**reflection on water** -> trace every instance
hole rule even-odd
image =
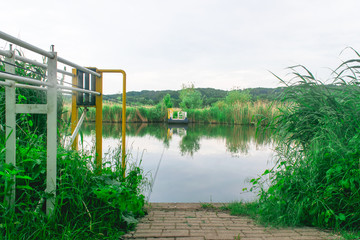
[[[225,139],[225,145],[228,152],[232,153],[233,156],[246,154],[251,145],[262,146],[271,144],[271,139],[268,133],[259,135],[255,139],[255,127],[238,125],[233,126],[213,124],[199,124],[179,125],[157,124],[133,123],[131,124],[127,124],[126,135],[140,137],[151,136],[163,142],[164,146],[168,148],[171,140],[174,134],[181,137],[179,148],[181,155],[188,155],[193,156],[194,153],[200,150],[200,138],[216,138]],[[116,138],[121,139],[121,124],[104,124],[103,129],[103,138]],[[94,124],[85,124],[82,128],[85,135],[89,135],[91,131],[95,129]]]
[[[248,180],[260,174],[267,168],[271,167],[271,139],[269,135],[264,134],[255,138],[255,129],[249,126],[205,125],[192,124],[175,126],[164,124],[127,124],[127,149],[131,148],[131,155],[136,156],[145,150],[142,160],[142,167],[151,179],[153,185],[152,192],[148,193],[150,202],[227,202],[237,200],[249,200],[257,197],[252,193],[243,193],[242,189],[249,186]],[[118,145],[121,134],[121,124],[104,124],[103,129],[103,143],[104,153]],[[82,127],[82,131],[85,136],[90,137],[91,131],[95,129],[93,124],[87,124]]]

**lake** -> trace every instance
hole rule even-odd
[[[266,169],[271,168],[274,164],[272,160],[273,150],[271,137],[267,135],[255,138],[255,127],[243,126],[235,126],[212,124],[205,125],[199,124],[177,125],[155,124],[127,124],[126,137],[127,152],[130,153],[129,160],[132,164],[141,162],[141,166],[151,185],[143,192],[148,202],[217,202],[248,201],[256,199],[256,194],[251,192],[243,192],[242,188],[250,188],[249,180],[262,174]],[[120,145],[121,139],[121,124],[103,124],[103,153],[105,158],[108,152]],[[94,138],[95,124],[87,123],[82,128],[85,143],[91,143]]]

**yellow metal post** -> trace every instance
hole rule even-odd
[[[71,133],[73,134],[78,122],[78,112],[76,100],[77,94],[77,92],[73,91],[72,98],[72,104],[71,123]],[[74,76],[72,78],[72,82],[73,86],[77,86],[77,73],[76,69],[72,69],[72,72]],[[72,149],[74,150],[78,150],[78,137],[77,135],[72,145]]]
[[[125,173],[126,165],[125,161],[126,147],[125,143],[126,135],[126,74],[124,71],[120,72],[123,74],[123,89],[122,108],[122,162],[123,176],[125,179]]]
[[[121,73],[123,76],[123,88],[122,107],[122,162],[123,176],[125,179],[126,160],[125,162],[126,152],[126,73],[124,70],[118,69],[100,69],[102,70],[97,70],[102,73]]]
[[[96,117],[95,121],[96,129],[96,165],[98,173],[101,173],[102,163],[102,108],[103,94],[102,96],[103,90],[103,85],[102,72],[97,70],[97,72],[101,74],[101,77],[96,77],[96,92],[98,92],[102,95],[97,95],[96,98]]]

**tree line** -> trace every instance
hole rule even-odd
[[[127,104],[131,106],[150,105],[155,105],[162,101],[163,101],[164,97],[169,94],[174,107],[181,107],[182,97],[187,97],[183,95],[185,95],[189,98],[194,97],[198,100],[195,101],[201,102],[201,107],[211,106],[215,103],[223,100],[227,97],[230,92],[247,93],[251,96],[251,100],[266,100],[271,101],[277,99],[279,95],[283,92],[284,87],[272,88],[256,88],[240,89],[230,90],[230,91],[211,88],[194,88],[194,85],[186,86],[184,84],[183,89],[179,90],[159,90],[157,91],[153,90],[131,91],[127,92],[126,96],[127,100]],[[122,94],[113,94],[109,95],[104,95],[103,100],[115,101],[120,102],[122,98]]]

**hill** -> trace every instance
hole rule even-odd
[[[157,91],[153,90],[144,90],[140,91],[130,91],[126,93],[128,105],[154,105],[158,103],[163,99],[166,94],[170,94],[170,95],[175,107],[179,106],[180,100],[179,95],[181,90],[161,90]],[[283,88],[248,88],[250,89],[238,90],[239,91],[243,91],[248,90],[251,95],[253,100],[272,100],[276,99],[283,90]],[[195,88],[202,94],[204,106],[209,106],[217,101],[222,100],[225,98],[229,91],[211,88]],[[112,94],[110,95],[104,95],[102,99],[106,100],[120,102],[123,94]]]

